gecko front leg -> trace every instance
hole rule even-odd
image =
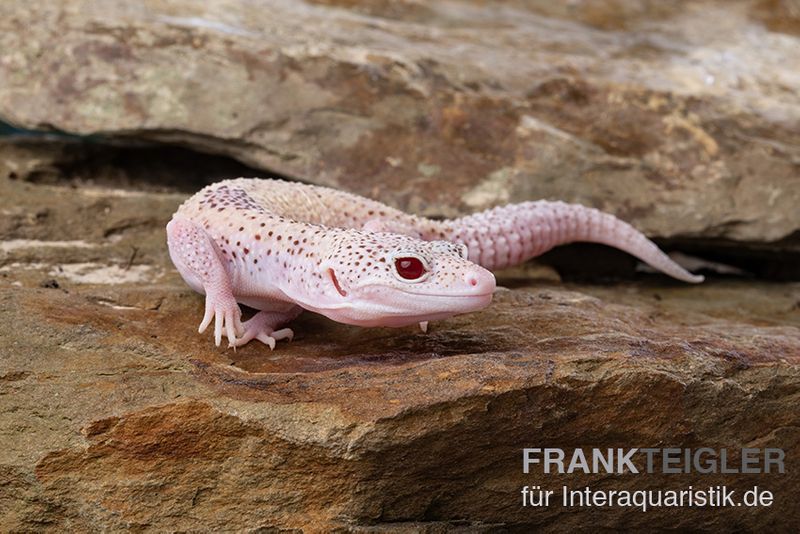
[[[174,217],[167,226],[168,245],[171,258],[186,282],[195,290],[206,295],[205,312],[198,330],[202,334],[210,324],[213,318],[215,324],[214,333],[215,345],[220,346],[223,329],[230,344],[236,344],[237,336],[245,331],[241,321],[241,310],[233,294],[230,279],[217,246],[201,226],[185,218]]]

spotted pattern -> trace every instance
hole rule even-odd
[[[590,208],[561,202],[528,202],[500,207],[459,219],[440,221],[409,215],[379,202],[327,188],[282,181],[239,178],[212,184],[187,200],[176,214],[201,226],[219,249],[237,298],[252,296],[297,302],[308,309],[318,309],[347,295],[354,309],[358,299],[373,301],[372,314],[389,300],[396,309],[399,297],[373,296],[379,290],[411,295],[456,296],[467,294],[478,279],[485,281],[473,293],[495,283],[479,265],[491,270],[518,264],[557,245],[573,241],[593,241],[621,248],[676,278],[693,282],[701,280],[676,265],[642,234],[616,217]],[[420,259],[425,266],[425,276],[411,282],[396,275],[394,258],[411,255]],[[451,299],[447,304],[427,302],[428,312],[436,306],[456,306]],[[403,302],[404,309],[416,306],[411,302]]]
[[[418,238],[447,238],[446,229],[441,223],[405,214],[375,201],[329,189],[274,180],[235,179],[208,186],[183,204],[176,213],[201,225],[217,245],[235,289],[239,295],[260,295],[263,288],[271,288],[265,296],[280,296],[278,290],[300,299],[313,300],[315,295],[352,294],[355,290],[368,291],[376,286],[403,291],[438,294],[463,291],[476,267],[466,259],[466,252],[461,244],[443,241],[426,241]],[[394,261],[398,257],[418,257],[425,266],[426,274],[418,280],[409,281],[398,276]],[[361,230],[371,224],[387,230],[397,224],[403,233],[376,232]]]

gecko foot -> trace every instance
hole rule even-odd
[[[299,312],[284,313],[276,312],[260,311],[250,319],[243,323],[243,328],[244,332],[241,337],[229,343],[229,347],[239,347],[255,339],[269,346],[273,351],[277,341],[284,340],[292,340],[294,335],[293,330],[289,328],[275,329],[276,326],[294,318]]]
[[[223,297],[219,296],[207,295],[204,316],[198,330],[202,334],[210,324],[213,318],[215,324],[214,329],[214,338],[216,347],[220,345],[222,336],[223,328],[228,339],[229,344],[235,344],[237,340],[236,336],[241,334],[246,331],[241,321],[241,309],[233,296]]]

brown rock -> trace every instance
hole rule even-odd
[[[513,200],[551,198],[582,202],[616,213],[651,235],[708,237],[771,242],[800,230],[798,171],[800,155],[797,13],[792,1],[710,2],[697,3],[638,0],[491,3],[463,1],[443,3],[342,1],[252,3],[240,0],[147,2],[134,8],[122,0],[107,1],[99,11],[87,0],[41,3],[9,0],[0,5],[0,118],[22,126],[174,143],[235,157],[252,166],[308,181],[347,188],[428,215],[454,215]]]
[[[163,531],[278,530],[374,532],[525,531],[538,528],[561,533],[592,524],[599,529],[788,530],[800,521],[794,501],[800,470],[800,417],[796,408],[800,378],[800,285],[716,280],[691,288],[659,278],[610,286],[564,286],[511,273],[515,289],[499,291],[492,306],[482,312],[432,324],[427,336],[413,329],[358,329],[306,314],[297,321],[295,342],[281,343],[274,352],[252,343],[236,351],[215,348],[209,337],[196,334],[203,299],[189,290],[169,265],[162,228],[183,195],[27,183],[0,177],[0,440],[0,523],[5,531],[145,529]],[[522,447],[576,447],[779,447],[786,451],[785,475],[522,475]],[[677,489],[724,484],[741,492],[755,485],[775,493],[775,504],[770,508],[658,509],[644,513],[622,508],[586,509],[565,514],[560,506],[536,510],[519,505],[522,485],[608,489]]]

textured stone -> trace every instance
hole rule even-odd
[[[0,178],[0,451],[0,522],[5,530],[84,530],[149,529],[161,531],[279,530],[375,532],[524,531],[534,528],[568,532],[590,524],[609,529],[785,530],[800,521],[795,503],[800,458],[800,285],[718,280],[690,288],[656,276],[610,286],[558,285],[519,269],[499,278],[502,289],[485,311],[432,324],[427,335],[413,329],[358,329],[305,313],[296,323],[297,338],[273,351],[252,343],[236,351],[215,348],[209,337],[196,334],[203,299],[186,287],[169,264],[162,228],[184,194],[85,187],[71,188]],[[761,476],[657,475],[532,477],[521,474],[522,446],[591,447],[782,447],[787,453],[787,474]],[[775,493],[775,506],[756,509],[660,509],[644,513],[616,508],[564,514],[560,507],[536,511],[519,506],[519,489],[525,484],[615,489],[678,488],[723,483],[742,491],[756,484]]]
[[[648,0],[494,2],[281,1],[195,0],[130,2],[109,0],[99,10],[91,0],[40,2],[6,0],[0,6],[0,118],[22,126],[175,143],[235,157],[252,166],[312,182],[343,187],[423,214],[449,216],[512,200],[551,198],[582,202],[617,214],[653,236],[704,236],[749,241],[773,241],[800,230],[798,167],[800,163],[800,64],[797,9],[792,0],[661,2]]]

